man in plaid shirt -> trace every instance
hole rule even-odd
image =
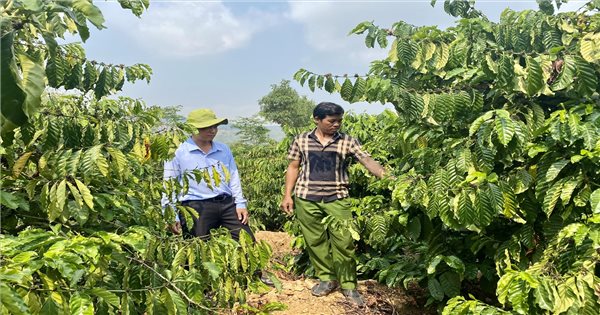
[[[358,140],[339,132],[342,123],[344,111],[342,107],[334,103],[322,102],[315,107],[312,115],[317,126],[314,130],[296,136],[287,155],[290,161],[285,178],[285,192],[281,207],[289,215],[295,210],[299,221],[311,262],[320,281],[311,289],[314,296],[325,296],[340,286],[345,297],[350,301],[360,306],[364,305],[364,301],[356,289],[357,283],[356,264],[354,254],[354,245],[350,233],[344,230],[340,224],[331,224],[327,226],[321,223],[324,217],[331,216],[336,220],[348,222],[352,217],[348,195],[348,159],[353,156],[374,175],[382,179],[385,169],[362,149]]]

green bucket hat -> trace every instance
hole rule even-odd
[[[196,128],[206,128],[211,126],[224,124],[228,124],[228,119],[224,118],[217,118],[215,112],[209,109],[198,109],[189,113],[186,123]]]

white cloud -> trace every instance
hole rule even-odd
[[[140,19],[134,19],[130,15],[115,21],[119,28],[128,33],[136,41],[147,48],[166,56],[174,56],[187,57],[216,54],[242,47],[248,44],[256,33],[275,23],[276,17],[270,14],[256,10],[249,10],[240,14],[236,14],[221,2],[214,1],[210,2],[161,2],[153,3]]]
[[[373,49],[367,49],[364,43],[364,36],[347,36],[349,32],[359,23],[363,21],[373,21],[375,25],[382,27],[391,27],[394,22],[401,21],[417,25],[439,25],[443,27],[450,25],[452,20],[439,8],[432,9],[428,1],[414,2],[402,2],[376,1],[372,2],[340,1],[299,2],[291,0],[289,6],[288,18],[297,23],[301,24],[304,30],[304,39],[309,46],[320,52],[337,52],[349,60],[363,63],[386,57],[387,50]]]

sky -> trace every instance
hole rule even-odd
[[[390,27],[394,22],[403,21],[415,25],[437,25],[440,29],[454,25],[456,19],[443,12],[443,0],[438,0],[436,7],[431,7],[430,0],[314,1],[280,1],[158,0],[151,0],[149,9],[139,19],[129,11],[121,8],[117,1],[93,1],[104,13],[106,29],[92,30],[90,38],[84,43],[88,59],[117,64],[146,63],[154,70],[150,84],[140,82],[126,85],[120,95],[143,99],[148,105],[181,106],[182,117],[195,108],[211,108],[218,116],[233,119],[255,115],[259,110],[258,100],[268,94],[272,86],[284,79],[292,81],[292,87],[315,102],[332,101],[353,112],[379,113],[392,105],[358,103],[349,105],[337,95],[317,90],[313,92],[292,80],[293,75],[300,67],[319,74],[366,74],[370,61],[385,58],[388,50],[367,48],[364,44],[364,35],[347,35],[359,22],[370,21],[381,27]],[[509,6],[512,10],[537,9],[536,0],[506,1],[476,0],[476,7],[481,10],[492,20],[497,21],[502,11]],[[582,1],[572,1],[567,5],[576,9],[581,6]]]

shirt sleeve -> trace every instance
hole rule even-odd
[[[367,157],[370,157],[370,154],[363,150],[361,145],[358,139],[352,138],[350,138],[350,146],[349,150],[352,155],[358,160],[361,160]]]
[[[227,148],[229,158],[229,162],[226,166],[230,174],[230,180],[229,185],[236,204],[236,208],[247,208],[247,200],[244,198],[241,183],[239,172],[234,158],[229,148]]]
[[[174,178],[180,178],[181,173],[178,161],[176,157],[170,161],[165,161],[164,166],[163,176],[163,180],[168,180]],[[171,206],[175,209],[177,199],[177,195],[175,193],[169,198],[166,193],[163,193],[161,201],[162,211],[164,216],[165,209],[167,206]],[[178,222],[180,221],[177,214],[174,219]]]
[[[288,160],[301,160],[301,156],[299,143],[298,142],[299,138],[297,137],[295,137],[292,143],[287,156]]]

